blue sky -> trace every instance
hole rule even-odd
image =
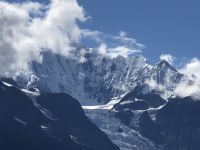
[[[98,1],[90,0],[79,0],[79,3],[84,7],[87,12],[93,19],[84,25],[89,28],[99,30],[106,33],[115,34],[121,30],[123,30],[127,32],[129,36],[136,38],[140,42],[147,46],[143,51],[145,55],[146,55],[152,63],[158,61],[160,54],[165,53],[171,54],[180,59],[184,58],[189,59],[193,57],[197,57],[200,58],[200,46],[199,42],[200,36],[200,1],[196,0],[129,0],[102,0]]]
[[[163,53],[171,54],[180,60],[185,59],[190,59],[194,57],[200,58],[200,46],[199,42],[200,36],[200,0],[133,0],[78,0],[79,4],[83,6],[86,12],[91,18],[90,20],[81,25],[82,27],[100,31],[109,34],[115,35],[121,31],[126,31],[130,37],[137,39],[141,43],[147,47],[143,51],[144,55],[148,58],[150,62],[154,63],[159,60],[159,56]],[[45,2],[44,0],[34,0],[36,1]]]

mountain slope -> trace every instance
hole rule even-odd
[[[122,95],[134,89],[135,86],[144,82],[149,76],[151,72],[151,65],[149,65],[144,57],[140,55],[133,55],[126,58],[119,56],[113,59],[105,57],[101,55],[94,52],[89,52],[85,54],[86,62],[79,62],[78,60],[71,58],[67,58],[57,55],[46,52],[42,54],[43,56],[43,60],[41,64],[37,62],[32,62],[32,74],[40,80],[34,80],[30,77],[25,77],[25,81],[29,88],[36,85],[41,91],[46,92],[63,92],[68,94],[79,100],[83,105],[102,103],[108,102],[111,98]],[[20,83],[23,80],[19,80]]]
[[[36,62],[32,63],[33,74],[28,78],[28,82],[22,79],[26,88],[33,91],[37,91],[37,87],[42,92],[48,92],[57,93],[62,92],[67,93],[80,101],[82,105],[90,105],[84,107],[87,115],[96,125],[108,135],[111,140],[123,150],[138,149],[143,149],[147,150],[152,149],[164,150],[169,148],[171,150],[174,144],[178,146],[181,142],[185,147],[177,146],[187,150],[190,147],[197,148],[191,144],[197,145],[199,140],[198,135],[193,135],[199,131],[190,124],[199,120],[195,117],[192,121],[185,117],[183,120],[188,120],[189,125],[185,123],[177,120],[174,114],[171,118],[167,118],[161,113],[171,102],[170,96],[174,96],[174,90],[183,80],[188,80],[186,76],[181,74],[172,66],[168,62],[163,60],[153,66],[147,63],[146,59],[139,55],[133,55],[126,58],[119,56],[113,59],[88,51],[85,55],[85,61],[81,62],[71,58],[67,58],[49,53],[43,53],[44,58],[41,64]],[[98,145],[101,149],[105,149],[110,146],[114,148],[106,139],[105,135],[94,134],[97,138],[92,137],[93,134],[87,134],[93,127],[88,128],[82,121],[82,117],[74,117],[81,121],[77,123],[76,120],[71,119],[71,125],[65,117],[69,118],[77,114],[71,114],[62,106],[67,106],[74,105],[63,101],[58,104],[53,95],[46,95],[50,101],[44,100],[43,95],[38,97],[38,102],[44,110],[49,110],[50,114],[46,111],[46,115],[50,118],[61,120],[63,126],[67,127],[72,137],[85,145],[93,146]],[[173,112],[173,108],[183,108],[184,111],[178,111],[177,114],[181,115],[185,111],[184,106],[176,104],[166,112],[167,116]],[[177,141],[177,137],[183,140],[174,143],[170,139]],[[181,127],[181,134],[172,131],[177,130]],[[197,139],[190,141],[186,136]],[[174,124],[179,126],[180,122],[185,125],[174,127]],[[102,137],[106,143],[99,142]],[[82,122],[84,128],[77,125]],[[190,133],[182,132],[183,129]],[[107,147],[100,147],[105,144]],[[188,112],[190,113],[192,117],[192,112]],[[58,97],[63,95],[57,95]],[[168,134],[170,137],[168,140]]]
[[[62,150],[66,149],[75,150],[90,150],[94,149],[98,150],[119,150],[119,148],[113,144],[111,142],[106,135],[102,132],[93,124],[89,120],[85,115],[79,103],[70,96],[63,94],[40,94],[25,90],[21,90],[5,82],[0,82],[0,135],[0,147],[3,149],[7,149],[9,150],[14,148],[16,149],[45,150],[49,150],[53,149]]]
[[[72,58],[65,58],[65,57],[47,52],[43,53],[43,59],[42,63],[32,62],[31,69],[32,67],[32,74],[30,77],[26,77],[24,86],[28,87],[35,86],[41,91],[46,92],[62,92],[66,93],[79,100],[82,105],[95,105],[99,103],[106,103],[110,101],[113,97],[118,97],[124,94],[132,91],[138,85],[147,85],[146,92],[148,92],[153,89],[159,91],[166,97],[173,95],[173,91],[179,83],[183,80],[184,76],[181,74],[173,67],[167,62],[163,60],[155,65],[154,66],[150,65],[144,57],[140,55],[132,55],[127,57],[119,56],[115,58],[109,58],[101,55],[89,50],[85,49],[86,52],[84,56],[85,60],[80,62],[79,60]]]
[[[199,148],[200,138],[199,128],[200,126],[199,112],[200,108],[200,104],[199,100],[195,100],[190,97],[181,98],[177,97],[168,99],[168,101],[163,100],[159,93],[152,93],[142,94],[141,90],[137,90],[125,95],[119,103],[115,104],[113,108],[116,112],[116,117],[120,119],[122,123],[131,128],[139,132],[142,136],[147,138],[154,142],[155,144],[160,146],[165,150],[196,150]],[[157,103],[161,101],[163,103]]]

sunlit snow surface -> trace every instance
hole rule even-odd
[[[83,109],[88,110],[103,109],[107,109],[108,110],[112,109],[114,105],[118,103],[120,100],[124,95],[122,95],[122,97],[115,97],[111,99],[111,101],[104,105],[96,105],[82,106]]]
[[[14,86],[6,82],[2,81],[3,84],[9,87],[10,87]]]

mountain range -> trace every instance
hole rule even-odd
[[[153,88],[158,91],[164,96],[168,98],[173,95],[173,91],[176,87],[182,80],[186,80],[186,77],[180,73],[172,66],[166,61],[162,60],[158,63],[154,65],[149,64],[146,58],[141,55],[132,55],[127,57],[119,56],[115,58],[109,58],[88,49],[84,49],[87,51],[84,55],[85,61],[81,63],[79,60],[72,58],[68,58],[58,55],[47,52],[43,53],[43,59],[42,63],[32,62],[31,67],[32,73],[22,78],[18,79],[20,84],[25,87],[30,88],[37,88],[41,91],[46,92],[61,92],[66,93],[70,95],[76,99],[83,105],[88,105],[103,104],[108,102],[114,97],[119,97],[131,91],[138,85],[147,85],[145,91],[147,92]]]
[[[180,97],[176,95],[175,90],[181,82],[185,81],[190,82],[189,78],[185,75],[180,73],[170,64],[166,60],[162,60],[155,65],[151,65],[143,55],[131,55],[127,57],[119,56],[114,58],[106,57],[90,49],[80,47],[76,50],[85,49],[84,62],[73,58],[68,58],[48,52],[42,53],[43,59],[41,63],[35,61],[30,64],[31,72],[11,79],[1,78],[0,87],[0,109],[1,113],[0,122],[2,139],[0,141],[0,147],[11,149],[16,146],[19,149],[39,149],[43,150],[55,149],[62,150],[66,149],[75,150],[119,150],[198,150],[200,146],[200,119],[198,116],[200,109],[200,101],[191,97]]]

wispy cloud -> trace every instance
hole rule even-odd
[[[120,31],[118,35],[112,35],[103,33],[98,31],[84,30],[83,29],[82,36],[84,37],[92,42],[94,42],[95,48],[98,53],[108,57],[114,58],[120,55],[126,57],[129,55],[137,53],[141,53],[143,48],[145,48],[145,45],[142,44],[137,41],[136,39],[128,37],[127,33],[124,31]]]
[[[175,57],[169,54],[161,54],[160,56],[160,60],[166,60],[168,63],[173,64],[173,63],[175,59]]]

